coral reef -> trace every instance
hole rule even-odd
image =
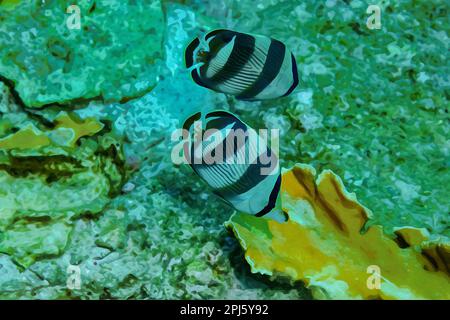
[[[0,298],[144,298],[193,298],[310,299],[312,294],[299,283],[292,284],[282,277],[268,277],[251,274],[238,242],[223,226],[233,212],[210,193],[188,168],[171,164],[171,132],[192,112],[225,109],[233,111],[254,128],[280,128],[281,162],[286,168],[300,161],[311,165],[319,171],[330,169],[345,180],[348,188],[357,193],[359,199],[376,213],[365,225],[382,225],[387,241],[397,233],[413,248],[420,245],[425,228],[431,240],[449,235],[448,213],[450,209],[448,147],[448,98],[449,78],[447,5],[441,2],[382,1],[382,29],[370,30],[365,27],[367,5],[362,1],[298,1],[278,0],[243,1],[226,0],[149,1],[77,1],[81,14],[80,29],[69,29],[66,23],[69,16],[66,1],[28,1],[2,0],[0,4],[0,151],[0,286]],[[259,103],[242,102],[204,89],[194,84],[183,67],[183,48],[202,30],[210,30],[218,27],[269,35],[284,41],[295,54],[300,72],[300,89],[289,98]],[[81,288],[72,290],[67,287],[68,266],[80,267]],[[436,260],[436,267],[442,269],[441,250],[431,244],[421,250]],[[364,292],[351,292],[352,296],[366,296]],[[408,232],[395,228],[412,225]]]
[[[159,72],[159,63],[163,58],[163,49],[164,19],[160,0],[148,0],[131,3],[127,1],[78,1],[77,5],[80,11],[80,28],[72,27],[70,17],[66,12],[70,4],[66,1],[3,1],[0,5],[0,33],[2,48],[0,52],[0,75],[14,81],[22,99],[28,107],[39,107],[50,103],[67,104],[72,101],[100,98],[109,101],[118,101],[140,96],[155,86]],[[132,23],[125,22],[123,18],[134,19]]]
[[[373,225],[363,230],[372,213],[358,202],[355,195],[346,191],[339,177],[329,171],[323,171],[315,181],[315,171],[311,166],[297,165],[283,173],[281,195],[283,209],[289,216],[288,222],[281,223],[268,219],[261,219],[243,214],[235,214],[227,224],[234,232],[246,252],[246,258],[253,271],[269,275],[284,274],[296,280],[302,280],[312,289],[314,298],[342,299],[356,298],[373,299],[450,299],[449,277],[450,255],[450,242],[429,241],[423,230],[408,227],[396,229],[400,244],[384,234],[381,226]],[[372,286],[370,282],[373,277],[367,270],[374,267],[379,277],[379,287]],[[429,255],[430,250],[436,254]]]
[[[114,134],[123,137],[123,152],[129,177],[121,192],[109,201],[101,213],[88,211],[73,217],[69,220],[70,233],[58,252],[42,255],[35,261],[27,261],[28,268],[18,267],[13,255],[0,254],[1,275],[0,279],[0,298],[42,298],[46,299],[67,298],[95,299],[102,298],[136,298],[141,299],[206,298],[289,299],[310,298],[310,294],[302,286],[294,288],[283,282],[268,282],[264,278],[252,276],[244,263],[238,243],[223,229],[223,223],[232,214],[231,210],[205,191],[204,186],[187,168],[173,166],[170,159],[171,131],[194,110],[209,110],[219,105],[228,105],[224,96],[206,93],[192,82],[188,73],[183,71],[183,46],[194,36],[196,27],[208,20],[179,4],[166,4],[167,21],[166,46],[172,48],[167,55],[167,65],[156,88],[141,97],[120,103],[105,103],[101,101],[91,101],[86,105],[79,101],[70,106],[71,112],[78,121],[96,119],[105,124],[110,124]],[[53,122],[61,112],[60,106],[52,106],[26,113],[16,105],[17,110],[5,110],[2,116],[24,119],[15,125],[21,129],[37,117],[36,127],[41,122]],[[72,290],[67,288],[68,266],[78,266],[81,272],[81,288]],[[57,237],[56,227],[45,218],[38,222]],[[10,94],[5,88],[2,105],[12,105]],[[45,238],[36,233],[40,243],[34,249],[40,248]],[[21,238],[21,234],[16,233],[9,235]]]
[[[100,213],[113,196],[119,192],[125,178],[123,157],[121,153],[121,138],[115,137],[103,123],[93,118],[82,120],[77,118],[72,113],[60,112],[51,123],[53,128],[46,128],[31,119],[11,101],[9,105],[3,105],[0,125],[3,129],[0,138],[0,229],[2,233],[0,237],[0,252],[9,253],[21,266],[26,267],[33,263],[37,258],[60,254],[65,247],[71,230],[70,220],[78,215],[87,213],[94,214]],[[4,94],[8,91],[4,85],[0,84]]]

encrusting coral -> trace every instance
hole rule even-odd
[[[102,122],[93,118],[77,119],[74,114],[62,112],[57,115],[52,124],[54,128],[40,128],[28,118],[22,124],[14,123],[15,118],[11,116],[0,119],[4,131],[0,138],[0,231],[0,252],[10,254],[21,265],[25,267],[30,265],[38,258],[60,254],[65,247],[71,230],[70,219],[76,216],[87,213],[93,214],[101,212],[112,197],[119,192],[125,176],[121,151],[121,140],[116,138]],[[17,131],[12,130],[16,125],[20,126]],[[18,116],[17,110],[13,115]]]
[[[321,173],[315,181],[315,169],[307,165],[299,164],[283,173],[281,192],[283,210],[289,215],[288,222],[281,223],[268,219],[263,219],[239,213],[235,214],[226,225],[233,230],[246,252],[246,259],[254,272],[271,275],[285,274],[295,280],[302,280],[312,289],[314,298],[369,299],[450,299],[449,269],[450,257],[450,245],[443,240],[430,241],[425,231],[417,228],[407,227],[396,229],[397,239],[384,234],[382,227],[375,225],[365,228],[366,223],[372,216],[372,212],[358,202],[355,195],[346,191],[340,178],[329,170]],[[377,287],[377,276],[380,282]]]
[[[160,0],[128,1],[79,1],[74,4],[79,12],[68,10],[70,3],[66,1],[11,1],[0,1],[0,29],[1,41],[0,60],[0,75],[14,81],[17,90],[28,107],[38,107],[56,102],[66,104],[82,99],[103,98],[110,101],[119,101],[141,96],[152,89],[156,84],[160,66],[159,62],[163,57],[164,17]],[[78,14],[80,24],[72,23],[71,17]],[[124,17],[134,22],[124,23]]]

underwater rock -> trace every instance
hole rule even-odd
[[[79,29],[77,26],[76,11],[67,10],[69,6],[67,1],[1,1],[0,6],[0,76],[12,80],[26,106],[37,107],[52,103],[65,104],[69,102],[101,97],[108,101],[127,100],[150,91],[156,83],[163,54],[163,39],[165,24],[160,0],[130,1],[78,1],[77,5],[80,12]]]
[[[115,194],[119,193],[125,178],[121,139],[115,136],[109,127],[95,118],[80,119],[72,113],[60,112],[54,120],[51,127],[46,127],[37,121],[29,118],[18,110],[10,110],[0,117],[1,134],[0,139],[0,251],[12,255],[16,261],[24,267],[28,266],[41,256],[50,256],[59,254],[66,245],[71,228],[71,219],[86,213],[93,215],[101,212]],[[3,111],[8,107],[2,105]]]
[[[283,210],[290,216],[287,223],[279,223],[272,220],[259,218],[240,213],[235,214],[227,224],[240,242],[252,271],[268,275],[284,275],[296,280],[304,281],[311,290],[315,298],[350,299],[450,299],[449,271],[450,257],[450,244],[447,239],[429,240],[426,232],[421,229],[406,227],[396,229],[397,238],[394,239],[384,234],[381,226],[373,225],[366,227],[366,223],[371,219],[372,213],[357,201],[355,194],[347,192],[340,178],[330,171],[323,171],[315,181],[316,174],[314,168],[307,165],[299,164],[288,170],[284,170],[281,190]]]
[[[30,223],[26,219],[14,224],[12,228],[0,235],[0,252],[8,254],[14,257],[15,261],[19,263],[22,267],[27,267],[32,264],[35,260],[41,257],[50,257],[60,255],[66,246],[72,229],[71,225],[61,222],[40,222]]]

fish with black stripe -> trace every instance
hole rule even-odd
[[[186,67],[191,71],[192,78],[199,85],[220,92],[232,95],[241,100],[261,100],[272,99],[287,96],[293,92],[299,82],[296,60],[294,56],[282,42],[266,36],[248,34],[222,29],[210,32],[193,40],[186,49],[185,54]]]
[[[278,156],[258,133],[234,115],[225,111],[214,111],[203,115],[199,112],[188,118],[183,125],[186,135],[184,146],[184,156],[196,174],[212,188],[213,192],[236,210],[257,216],[265,216],[281,222],[286,221],[286,217],[281,209],[280,196],[281,177]]]

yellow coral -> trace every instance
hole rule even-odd
[[[0,149],[6,150],[15,149],[30,149],[37,148],[49,145],[51,143],[47,135],[41,132],[31,124],[10,135],[0,140]]]
[[[381,226],[372,226],[362,233],[362,228],[373,213],[356,201],[355,195],[346,191],[339,177],[330,171],[323,171],[315,181],[315,169],[306,165],[299,165],[283,172],[281,193],[283,209],[290,217],[284,224],[239,213],[235,214],[227,224],[234,232],[246,252],[246,258],[253,271],[269,275],[284,274],[295,280],[303,280],[317,298],[368,299],[450,299],[449,264],[449,244],[426,242],[428,235],[422,230],[408,227],[396,229],[397,241],[384,234]]]
[[[0,149],[6,150],[17,149],[23,150],[44,147],[52,144],[51,136],[57,134],[67,132],[64,138],[64,145],[71,147],[75,147],[75,143],[82,137],[92,135],[99,132],[104,126],[103,124],[94,118],[88,118],[83,120],[77,121],[73,118],[75,116],[62,111],[55,119],[55,129],[43,132],[30,124],[17,132],[0,139]]]
[[[94,118],[88,118],[83,120],[77,121],[67,113],[62,113],[55,119],[56,125],[56,129],[66,129],[71,130],[72,136],[69,142],[69,146],[73,147],[78,140],[80,138],[84,136],[90,136],[94,134],[99,132],[105,126],[101,122]]]

